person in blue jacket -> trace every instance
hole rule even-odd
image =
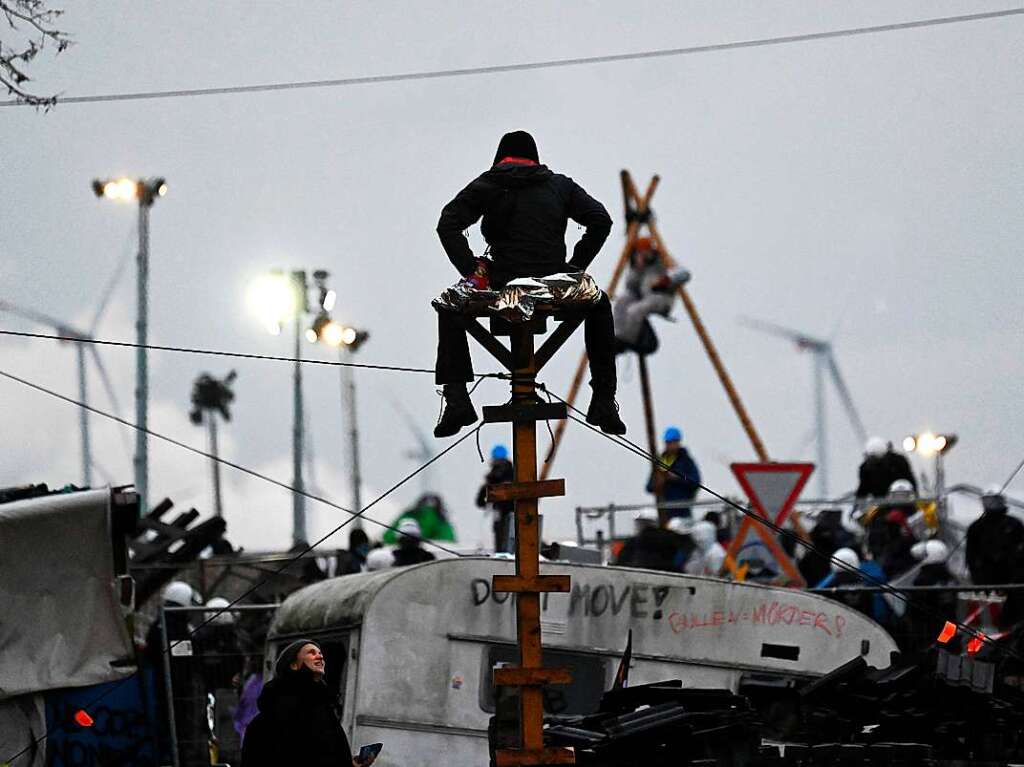
[[[682,431],[674,425],[665,430],[664,438],[665,448],[651,474],[646,487],[647,492],[654,494],[658,503],[679,502],[692,502],[700,488],[701,475],[698,466],[688,451],[682,444]],[[692,517],[690,507],[667,509],[666,518],[680,517],[688,519]]]

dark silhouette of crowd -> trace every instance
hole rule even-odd
[[[859,472],[857,513],[845,518],[841,509],[820,510],[808,535],[813,548],[800,559],[799,568],[809,586],[830,590],[829,595],[880,621],[903,645],[919,649],[932,643],[946,621],[958,619],[958,592],[950,588],[964,585],[997,586],[1024,582],[1024,523],[1011,514],[1000,488],[991,488],[982,495],[982,514],[968,527],[965,537],[950,548],[936,522],[935,501],[917,498],[917,484],[906,458],[878,437],[870,439]],[[1018,591],[1008,591],[998,623],[1003,629],[1024,620],[1024,608]],[[965,543],[966,571],[959,576],[950,569],[951,555]],[[938,587],[905,592],[903,599],[872,587],[887,583],[897,587]]]

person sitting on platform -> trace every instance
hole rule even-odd
[[[436,230],[449,260],[469,284],[478,289],[501,288],[512,279],[544,276],[569,271],[585,271],[599,252],[610,232],[612,221],[603,205],[567,176],[555,173],[540,163],[536,144],[529,132],[515,131],[502,136],[491,168],[474,180],[443,208]],[[438,346],[434,380],[443,386],[445,407],[433,434],[438,438],[451,436],[478,419],[465,385],[474,378],[466,331],[455,315],[438,310]],[[618,415],[613,321],[610,301],[605,294],[587,313],[584,325],[593,394],[585,420],[611,434],[625,434],[626,428]],[[490,262],[475,257],[463,232],[482,218],[481,230],[490,252]],[[569,218],[586,228],[571,257],[566,263],[565,232]]]
[[[647,320],[653,313],[668,318],[672,307],[675,289],[689,281],[691,275],[688,270],[679,267],[670,273],[650,237],[637,238],[630,260],[623,294],[618,297],[613,308],[614,325],[618,351],[632,350],[642,354],[652,354],[657,348],[657,338]]]
[[[659,503],[693,503],[700,486],[701,476],[698,466],[688,451],[682,444],[682,431],[674,426],[665,430],[664,437],[665,447],[658,464],[653,469],[646,487],[647,492],[654,494]],[[669,518],[675,517],[692,518],[691,510],[688,505],[667,509],[666,513]]]

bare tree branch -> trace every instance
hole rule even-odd
[[[27,65],[49,44],[55,47],[55,55],[67,49],[73,43],[68,35],[56,27],[57,20],[63,15],[63,10],[47,7],[48,0],[0,0],[0,10],[7,22],[10,37],[14,38],[14,44],[6,44],[0,39],[0,84],[18,101],[48,110],[57,103],[57,96],[40,96],[22,87],[32,80],[26,71]]]

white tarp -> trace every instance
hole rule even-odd
[[[18,753],[18,757],[9,762],[10,767],[42,767],[45,763],[45,739],[46,735],[45,706],[42,695],[29,695],[0,702],[0,760],[9,760]]]
[[[78,687],[119,679],[134,672],[134,653],[115,591],[109,490],[92,490],[0,504],[0,700],[24,694],[69,687]]]

